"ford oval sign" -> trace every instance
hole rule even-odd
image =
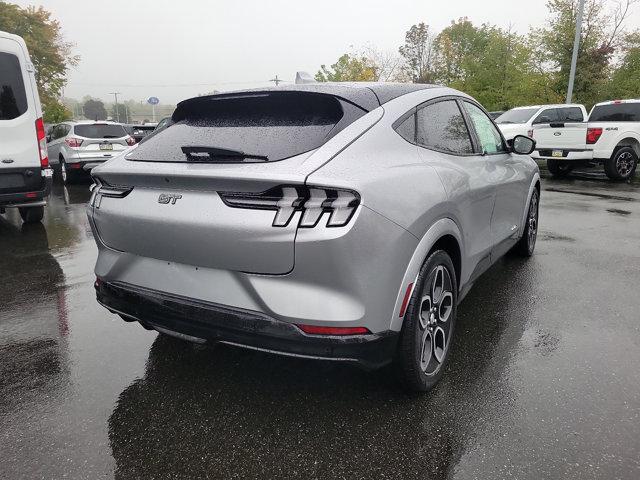
[[[159,104],[159,99],[156,97],[151,97],[146,101],[151,105],[155,105]]]

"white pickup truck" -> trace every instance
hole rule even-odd
[[[607,177],[617,180],[625,180],[634,176],[640,154],[640,100],[616,100],[596,104],[591,111],[587,122],[541,124],[532,126],[532,136],[537,143],[533,158],[546,160],[548,169],[553,176],[566,176],[576,166],[603,164]]]

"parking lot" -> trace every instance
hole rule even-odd
[[[409,396],[399,389],[389,371],[364,372],[350,366],[286,358],[224,346],[209,347],[184,343],[124,322],[95,303],[92,271],[97,251],[85,215],[88,185],[55,186],[43,224],[23,226],[14,211],[0,219],[0,270],[4,276],[0,296],[0,476],[7,478],[177,478],[189,476],[207,478],[630,478],[640,478],[640,179],[631,184],[610,183],[602,174],[578,173],[561,181],[544,175],[537,252],[531,260],[507,256],[481,278],[459,308],[456,341],[448,371],[434,391],[424,396]]]

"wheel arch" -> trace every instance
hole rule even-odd
[[[631,147],[635,152],[637,157],[640,158],[640,140],[633,136],[626,136],[618,142],[614,150],[613,155],[621,148],[626,147]]]
[[[439,219],[431,226],[420,240],[408,265],[398,290],[396,302],[390,322],[390,330],[401,331],[404,317],[400,315],[405,298],[411,295],[421,268],[428,256],[436,250],[442,249],[448,253],[453,262],[459,291],[461,290],[465,255],[464,251],[463,234],[455,221],[448,217]]]

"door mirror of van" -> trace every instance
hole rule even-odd
[[[517,135],[512,141],[512,152],[523,155],[528,155],[532,153],[535,149],[536,144],[535,140],[523,135]]]

